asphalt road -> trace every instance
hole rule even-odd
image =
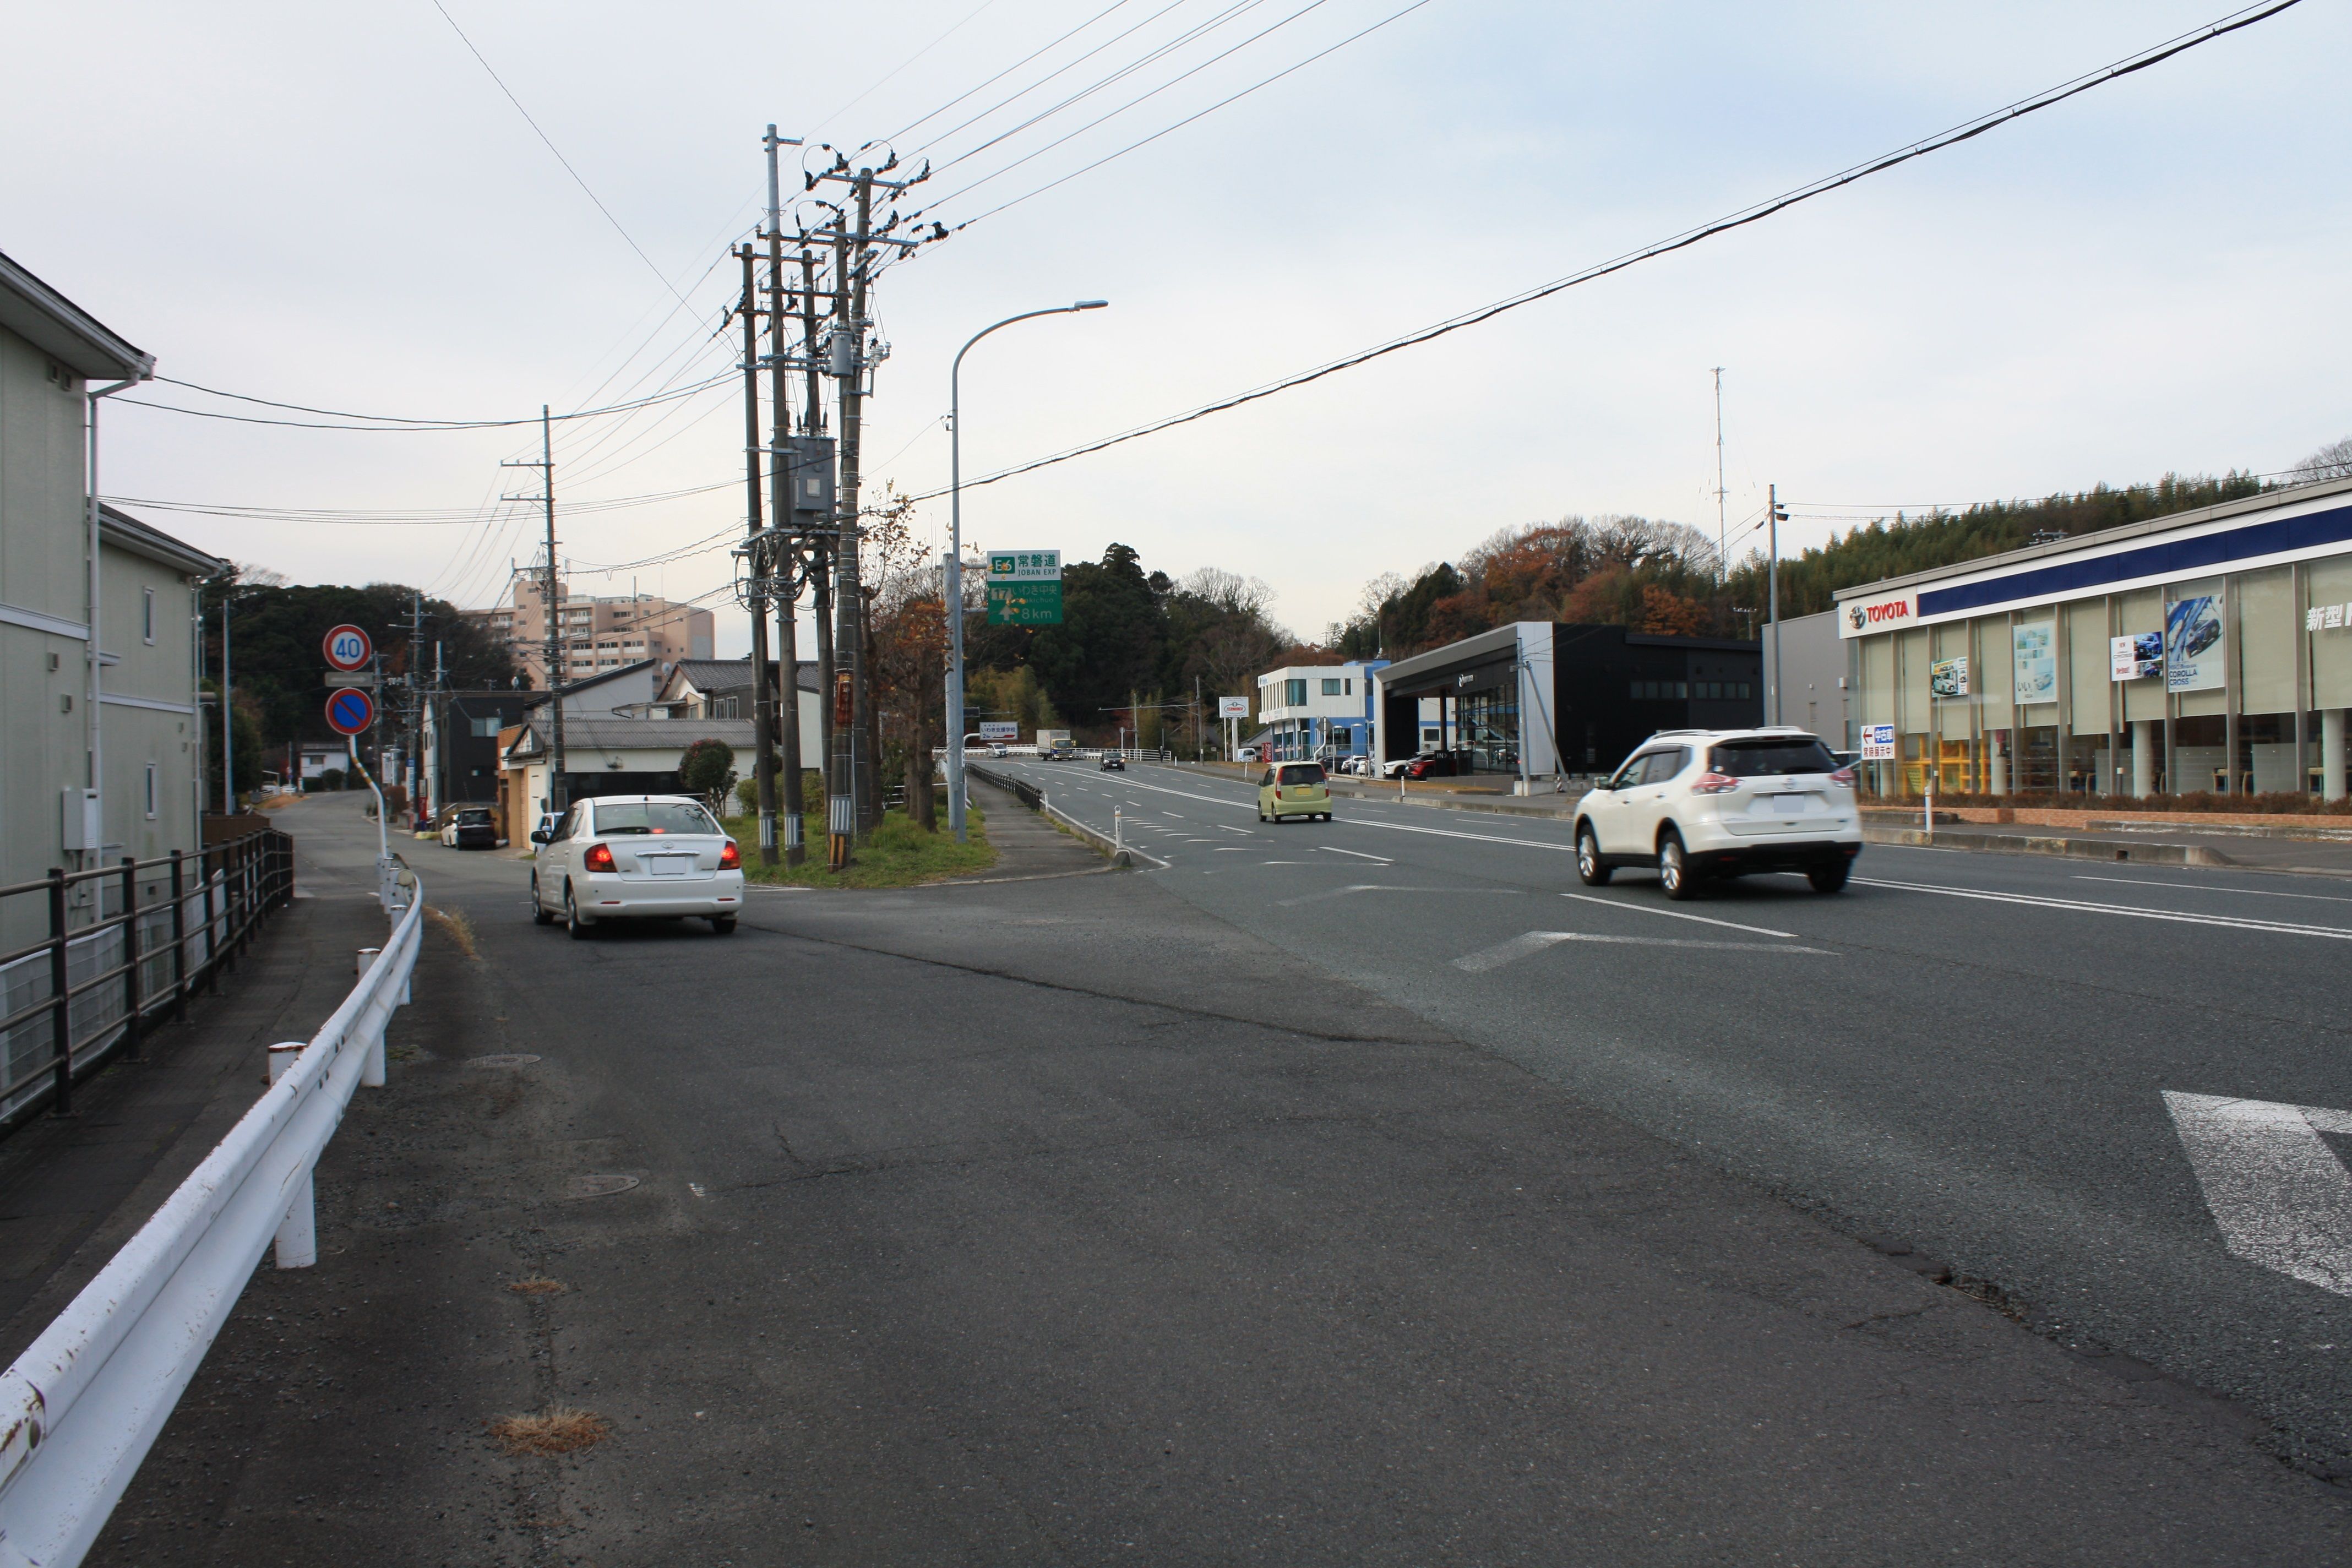
[[[1019,759],[989,764],[1038,783],[1055,806],[1107,832],[1118,811],[1127,840],[1170,863],[1151,878],[1182,899],[1851,1230],[1907,1242],[2062,1342],[2112,1347],[2261,1411],[2308,1458],[2352,1469],[2352,1184],[2327,1148],[2352,1152],[2352,1115],[2335,1128],[2217,1155],[2221,1201],[2248,1237],[2321,1284],[2230,1254],[2166,1092],[2352,1110],[2352,880],[1878,847],[1865,849],[1846,892],[1824,898],[1794,876],[1740,879],[1692,904],[1669,904],[1649,873],[1623,871],[1603,890],[1576,881],[1570,824],[1338,798],[1334,823],[1258,824],[1252,786],[1188,770],[1139,765],[1125,774]]]
[[[181,1563],[2306,1564],[2352,1545],[2352,1496],[2262,1451],[2263,1425],[2121,1358],[2076,1354],[1737,1175],[1766,1154],[1809,1147],[1790,1122],[1843,1125],[1853,1142],[1820,1184],[1864,1172],[1892,1211],[1932,1186],[1859,1129],[1892,1143],[1906,1095],[1949,1103],[1930,1163],[1954,1185],[1988,1170],[1979,1218],[2053,1174],[2001,1164],[1983,1052],[1944,1037],[1891,1049],[1895,1027],[1814,1031],[1809,1021],[1879,1005],[1918,975],[1950,1007],[1988,971],[1907,954],[1900,910],[1933,896],[1874,889],[1849,902],[1761,890],[1668,916],[1647,889],[1574,903],[1542,883],[1567,861],[1537,829],[1418,815],[1259,833],[1227,786],[1153,772],[1108,786],[1150,802],[1175,868],[1039,875],[894,893],[759,892],[730,938],[696,923],[614,931],[583,942],[531,924],[522,903],[527,863],[402,845],[435,906],[469,917],[477,957],[436,926],[391,1039],[391,1082],[360,1093],[319,1169],[319,1265],[256,1275],[91,1562],[174,1568]],[[365,897],[373,842],[352,801],[292,808],[305,888],[320,901]],[[485,1430],[494,1417],[562,1404],[610,1425],[596,1446],[553,1458],[501,1451]],[[2175,1284],[2234,1268],[2182,1220]],[[1551,942],[1470,972],[1455,959],[1507,948],[1528,931],[1640,939]],[[2029,1007],[2064,971],[2006,977],[1994,989]],[[2011,1068],[2048,1096],[2089,1073]],[[1664,1137],[1591,1102],[1627,1103]],[[1682,912],[1801,935],[1692,924]]]

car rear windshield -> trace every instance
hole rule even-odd
[[[717,835],[720,830],[702,807],[683,802],[617,803],[595,807],[594,830],[601,835],[687,834]]]
[[[1831,773],[1838,764],[1820,740],[1808,736],[1721,742],[1713,749],[1711,765],[1715,772],[1732,777],[1773,776]]]
[[[1319,784],[1326,781],[1326,772],[1319,763],[1286,764],[1278,772],[1277,783],[1284,784]]]
[[[491,815],[487,809],[464,811],[457,814],[456,819],[460,825],[486,825],[491,822]]]

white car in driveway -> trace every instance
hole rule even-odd
[[[1689,900],[1708,877],[1773,871],[1802,871],[1818,892],[1835,893],[1843,888],[1862,842],[1853,770],[1841,765],[1819,738],[1801,730],[1778,727],[1749,730],[1661,731],[1643,742],[1607,783],[1584,795],[1576,808],[1577,871],[1586,886],[1603,886],[1620,867],[1654,867],[1669,899]]]
[[[540,846],[531,880],[532,918],[542,926],[562,920],[574,939],[584,938],[605,921],[693,917],[707,918],[717,934],[732,933],[745,896],[740,851],[699,800],[685,795],[622,795],[592,798],[575,803],[552,826],[533,830],[532,838]]]

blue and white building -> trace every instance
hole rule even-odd
[[[2130,524],[1839,592],[1835,622],[1846,653],[1864,758],[1882,793],[2032,791],[2126,797],[2169,792],[2346,797],[2352,691],[2352,479],[2334,479]]]
[[[1258,677],[1257,716],[1272,752],[1269,760],[1337,759],[1369,753],[1372,749],[1376,714],[1374,673],[1387,667],[1388,660],[1370,660],[1328,666],[1284,667]]]

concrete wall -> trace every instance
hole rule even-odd
[[[1784,637],[1780,666],[1784,689],[1780,718],[1775,719],[1768,703],[1763,722],[1780,722],[1811,730],[1834,749],[1855,749],[1853,725],[1863,721],[1854,692],[1845,687],[1848,671],[1847,647],[1839,637],[1835,611],[1785,620],[1780,628]],[[1761,626],[1766,679],[1770,680],[1774,627]]]

